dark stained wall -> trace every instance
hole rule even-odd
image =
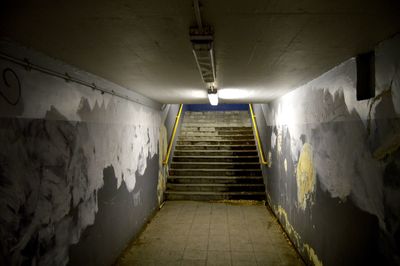
[[[345,62],[305,85],[270,103],[254,106],[259,121],[264,119],[265,124],[260,127],[263,142],[270,165],[263,168],[269,203],[290,237],[306,261],[313,265],[335,266],[340,265],[400,265],[400,35],[378,45],[375,50],[376,56],[376,96],[370,100],[356,101],[356,66],[354,58]]]
[[[94,91],[89,88],[32,70],[28,71],[22,67],[4,60],[0,60],[0,70],[5,76],[0,84],[0,265],[111,265],[130,240],[134,238],[158,207],[159,203],[157,196],[159,163],[159,144],[161,117],[160,105],[105,80],[47,57],[41,54],[3,40],[0,44],[0,51],[21,58],[27,57],[32,62],[88,81],[143,101],[151,107]],[[21,86],[21,96],[18,100],[18,81]]]
[[[147,159],[147,167],[144,174],[137,177],[137,182],[134,189],[131,193],[123,182],[118,189],[114,170],[112,166],[105,168],[103,172],[104,178],[104,186],[98,192],[98,211],[95,218],[95,223],[87,228],[82,234],[80,241],[76,245],[72,245],[70,249],[70,265],[112,265],[127,243],[136,237],[150,217],[158,210],[157,192],[157,180],[158,158]]]

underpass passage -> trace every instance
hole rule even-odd
[[[261,202],[241,201],[233,203],[229,202],[219,202],[167,201],[164,206],[156,215],[139,237],[127,248],[115,264],[119,266],[130,265],[257,265],[284,265],[299,266],[304,264],[286,237],[276,219]]]

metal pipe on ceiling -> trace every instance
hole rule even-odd
[[[63,73],[47,68],[34,64],[30,62],[26,59],[22,60],[4,53],[0,52],[0,58],[7,61],[14,63],[23,67],[28,71],[32,69],[51,76],[57,77],[63,79],[68,82],[73,82],[90,88],[94,90],[100,91],[102,94],[106,93],[123,99],[143,105],[149,107],[156,109],[155,106],[144,102],[136,98],[132,98],[126,95],[118,93],[111,89],[99,87],[95,83],[91,83],[71,76],[67,73]]]
[[[193,0],[194,9],[195,13],[195,16],[198,28],[199,28],[201,31],[203,27],[201,17],[200,7],[199,0]]]

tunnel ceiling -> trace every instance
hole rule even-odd
[[[0,35],[5,37],[95,74],[163,103],[207,103],[206,89],[203,84],[193,56],[189,39],[189,28],[195,21],[191,0],[117,0],[25,1],[3,1],[0,5]],[[336,65],[358,53],[367,51],[382,40],[388,38],[400,30],[400,1],[389,1],[342,0],[334,1],[307,0],[303,1],[282,0],[278,1],[254,0],[241,1],[233,0],[229,1],[201,0],[203,23],[213,26],[218,88],[242,89],[244,94],[232,102],[263,102],[273,99],[314,78]]]

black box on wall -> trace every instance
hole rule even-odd
[[[366,53],[361,54],[356,57],[357,77],[357,83],[356,87],[357,91],[357,101],[369,99],[375,96],[375,55],[374,51]]]

